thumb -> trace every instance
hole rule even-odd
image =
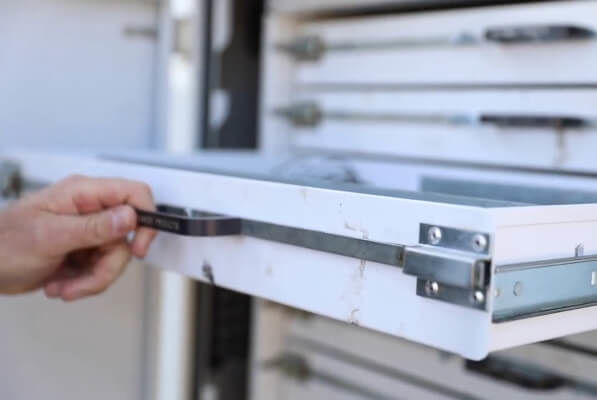
[[[66,252],[98,246],[124,238],[127,234],[135,229],[137,223],[136,214],[133,208],[126,205],[122,205],[97,213],[81,216],[77,216],[69,217],[62,226],[64,230],[61,236],[64,241],[62,248]]]

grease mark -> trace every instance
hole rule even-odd
[[[215,285],[215,277],[213,273],[213,268],[208,264],[204,264],[202,268],[202,270],[204,278],[208,280],[208,281],[211,285]]]

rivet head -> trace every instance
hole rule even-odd
[[[485,300],[485,295],[482,291],[478,290],[473,293],[473,301],[478,304],[480,304],[484,302]]]
[[[431,227],[428,232],[428,237],[429,243],[435,245],[441,242],[443,234],[440,228],[438,227]]]
[[[486,236],[482,234],[475,234],[472,240],[472,247],[474,251],[481,252],[486,250],[487,249],[488,241]]]
[[[516,296],[518,296],[522,295],[523,291],[523,286],[522,282],[518,281],[514,284],[513,290],[513,294]]]
[[[434,281],[427,281],[425,285],[425,290],[428,296],[437,295],[439,292],[440,288],[438,282]]]

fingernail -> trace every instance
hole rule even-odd
[[[115,233],[119,235],[128,233],[134,229],[130,207],[126,206],[121,206],[112,210],[112,219],[113,229]]]
[[[61,286],[62,286],[60,282],[52,282],[47,285],[45,290],[47,297],[51,298],[55,298],[59,296],[60,294]]]

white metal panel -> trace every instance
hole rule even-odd
[[[20,145],[70,145],[104,147],[119,143],[122,148],[148,147],[153,143],[154,127],[154,68],[156,52],[156,41],[155,37],[126,35],[127,28],[156,29],[156,6],[148,2],[128,1],[23,0],[18,2],[4,1],[0,7],[0,57],[2,64],[0,83],[3,95],[0,101],[0,124],[1,140]]]
[[[70,305],[49,300],[41,293],[18,297],[0,297],[0,315],[3,321],[0,350],[0,398],[13,400],[48,399],[53,400],[62,399],[73,400],[78,399],[101,400],[107,398],[118,400],[141,399],[143,347],[143,312],[144,306],[143,285],[146,267],[135,261],[120,279],[105,295]]]
[[[297,82],[304,84],[448,84],[549,83],[597,83],[597,74],[595,70],[597,40],[580,41],[565,41],[550,44],[540,43],[502,45],[491,43],[467,46],[449,46],[328,52],[317,62],[307,62],[297,63]],[[485,29],[497,26],[548,24],[572,24],[596,30],[597,26],[594,16],[597,12],[597,4],[592,1],[570,1],[527,5],[514,5],[390,16],[353,18],[307,22],[301,28],[301,35],[319,35],[326,43],[372,41],[405,38],[417,39],[441,35],[454,36],[464,32],[482,36]]]

